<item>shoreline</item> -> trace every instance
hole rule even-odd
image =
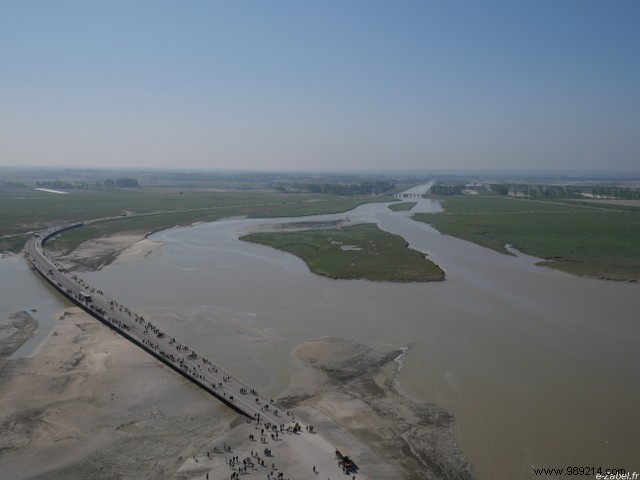
[[[439,479],[474,479],[475,475],[458,444],[454,415],[443,407],[409,398],[397,385],[398,366],[397,359],[407,353],[407,347],[393,350],[380,350],[353,340],[333,337],[324,337],[303,342],[290,354],[298,366],[287,391],[278,400],[286,405],[288,398],[314,420],[324,416],[332,423],[342,428],[384,461],[386,468],[397,471],[408,478]],[[346,447],[359,451],[356,441]],[[379,478],[392,477],[396,474],[390,471]]]
[[[52,251],[55,260],[65,268],[72,271],[92,271],[99,270],[106,266],[133,263],[149,259],[162,258],[163,241],[149,240],[148,236],[156,232],[150,232],[146,234],[125,233],[106,236],[88,240],[66,255],[58,251]]]
[[[265,475],[271,462],[289,478],[311,478],[311,466],[335,479],[342,475],[334,455],[335,448],[348,453],[358,466],[357,479],[364,480],[379,478],[473,479],[472,471],[456,445],[452,429],[453,415],[438,406],[406,399],[395,390],[398,350],[380,351],[350,340],[327,337],[301,343],[290,355],[297,368],[287,388],[278,398],[303,425],[313,425],[315,431],[294,435],[282,433],[280,439],[250,440],[249,435],[259,438],[258,427],[175,373],[74,306],[63,310],[53,333],[32,357],[0,362],[0,423],[5,431],[0,441],[0,468],[9,479],[86,477],[111,478],[115,475],[189,479],[204,478],[207,472],[215,478],[228,478],[230,466],[222,459],[241,454],[243,459],[255,451],[268,465],[252,470]],[[271,449],[273,455],[265,458],[263,448]],[[223,446],[231,446],[232,452],[224,453]]]
[[[9,315],[5,318],[0,318],[0,363],[6,359],[11,359],[11,356],[25,343],[33,337],[38,327],[38,323],[27,311],[20,311]]]
[[[217,418],[205,437],[191,433],[182,440],[182,450],[169,449],[170,454],[162,461],[142,461],[140,466],[129,465],[125,475],[135,474],[137,467],[156,472],[158,478],[204,478],[204,473],[229,474],[228,465],[209,455],[213,449],[211,442],[234,444],[234,450],[246,453],[254,444],[247,439],[253,425],[244,426],[237,415],[183,379],[174,376],[161,364],[77,309],[71,308],[63,311],[55,328],[28,359],[12,360],[10,373],[0,375],[0,411],[4,417],[0,422],[11,426],[9,434],[0,445],[0,466],[18,453],[30,466],[36,478],[79,473],[101,477],[92,465],[105,462],[103,449],[116,457],[124,455],[118,449],[118,439],[123,435],[155,452],[168,448],[164,439],[154,435],[160,429],[153,420],[166,419],[166,432],[180,431],[180,415],[169,419],[152,408],[149,416],[145,404],[158,402],[156,388],[166,393],[173,388],[183,393],[169,395],[171,408],[177,409],[185,388],[199,408],[210,413],[201,418]],[[446,479],[474,479],[474,475],[457,443],[453,415],[441,407],[410,399],[397,385],[400,359],[407,349],[382,352],[351,340],[330,338],[310,340],[297,346],[290,355],[296,371],[277,401],[288,406],[305,423],[317,426],[320,433],[311,440],[273,444],[278,467],[303,479],[310,468],[300,458],[317,456],[317,449],[325,453],[318,466],[323,472],[335,467],[335,459],[328,452],[339,446],[350,453],[360,468],[358,479],[376,478],[380,475]],[[68,269],[99,269],[107,265],[129,263],[161,256],[162,242],[149,240],[146,235],[122,234],[88,241],[73,252],[70,259],[57,258]],[[93,402],[97,397],[108,396],[109,389],[121,391],[120,396],[111,392],[110,401],[120,401],[117,412],[125,411],[128,421],[120,424],[120,414],[112,410],[97,412],[106,400]],[[150,373],[154,388],[143,385],[144,393],[136,394],[137,384]],[[33,458],[48,457],[55,454],[60,457],[54,464],[33,462]],[[35,393],[26,378],[37,374],[40,381]],[[75,453],[61,454],[57,442],[73,447]],[[93,412],[76,420],[71,412],[77,409]],[[348,352],[357,352],[358,368],[353,370],[353,359]],[[30,391],[26,404],[18,401]],[[62,365],[61,371],[51,368],[50,364]],[[326,356],[318,358],[318,345]],[[60,422],[52,424],[46,419],[54,417]],[[42,428],[53,436],[42,435]],[[87,399],[87,386],[92,393]]]
[[[52,333],[33,356],[0,363],[0,422],[3,426],[3,434],[0,438],[0,469],[8,479],[35,478],[108,478],[122,474],[156,472],[160,478],[171,478],[162,472],[173,471],[176,460],[191,443],[193,429],[201,429],[203,438],[217,435],[224,427],[224,419],[234,415],[179,377],[168,375],[167,368],[74,306],[64,311]],[[144,450],[155,451],[158,456],[150,463]],[[131,464],[134,460],[145,464],[144,471]],[[207,417],[221,421],[207,422]],[[161,456],[165,451],[169,454],[167,459]]]
[[[302,260],[310,272],[319,276],[337,280],[361,280],[387,283],[423,283],[444,281],[446,276],[444,270],[429,258],[428,254],[412,249],[403,238],[380,229],[375,222],[371,223],[358,222],[350,226],[348,220],[342,224],[338,222],[324,223],[315,222],[306,225],[302,222],[294,223],[292,228],[287,229],[282,225],[277,225],[271,229],[240,235],[240,240],[270,247],[295,256]],[[346,253],[355,251],[360,253]]]

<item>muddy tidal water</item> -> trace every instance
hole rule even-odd
[[[38,328],[34,336],[11,356],[17,358],[31,354],[38,345],[44,340],[54,327],[56,320],[56,314],[60,309],[72,305],[61,296],[43,279],[33,271],[28,261],[22,256],[13,255],[0,257],[0,318],[4,319],[13,313],[24,310],[38,321]]]
[[[533,468],[601,467],[640,471],[640,285],[582,279],[537,266],[534,258],[503,255],[467,242],[439,234],[434,228],[411,220],[406,212],[391,212],[385,204],[371,204],[340,215],[282,220],[234,219],[159,232],[151,238],[165,242],[162,258],[109,267],[81,276],[111,296],[151,318],[153,322],[219,364],[274,397],[285,388],[294,365],[289,353],[299,342],[325,335],[349,338],[380,346],[409,347],[401,366],[399,385],[407,395],[446,406],[457,415],[457,435],[469,460],[482,480],[544,478],[534,475]],[[270,248],[239,241],[238,236],[263,224],[342,218],[376,223],[383,229],[403,236],[413,248],[425,252],[446,271],[447,281],[438,283],[400,284],[331,280],[311,274],[301,260]],[[438,210],[439,205],[421,199],[416,208],[422,211]]]

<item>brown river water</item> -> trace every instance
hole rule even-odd
[[[400,361],[399,385],[407,395],[446,406],[457,415],[457,434],[467,456],[482,480],[545,478],[534,475],[533,468],[601,467],[640,472],[640,285],[583,279],[535,266],[535,259],[525,256],[507,256],[439,233],[431,227],[411,220],[406,212],[391,212],[385,204],[370,204],[344,214],[282,220],[233,219],[158,232],[151,238],[164,241],[163,257],[110,267],[82,275],[86,280],[133,309],[152,316],[157,325],[273,397],[285,388],[292,368],[290,350],[303,341],[325,335],[349,338],[380,346],[409,347]],[[425,252],[447,272],[446,282],[403,284],[332,280],[312,275],[301,260],[271,248],[239,241],[238,235],[264,223],[343,218],[377,223],[382,229],[404,236],[412,248]],[[423,211],[438,210],[438,204],[422,199],[417,207]]]

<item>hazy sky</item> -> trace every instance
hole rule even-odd
[[[175,167],[278,170],[503,168],[518,169],[640,170],[640,1],[541,0],[519,1],[232,0],[228,1],[156,0],[56,1],[0,0],[0,165],[29,165]]]

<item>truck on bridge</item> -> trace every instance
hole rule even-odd
[[[87,304],[91,302],[92,302],[92,298],[90,294],[84,291],[81,291],[79,294],[81,300],[85,302]]]

